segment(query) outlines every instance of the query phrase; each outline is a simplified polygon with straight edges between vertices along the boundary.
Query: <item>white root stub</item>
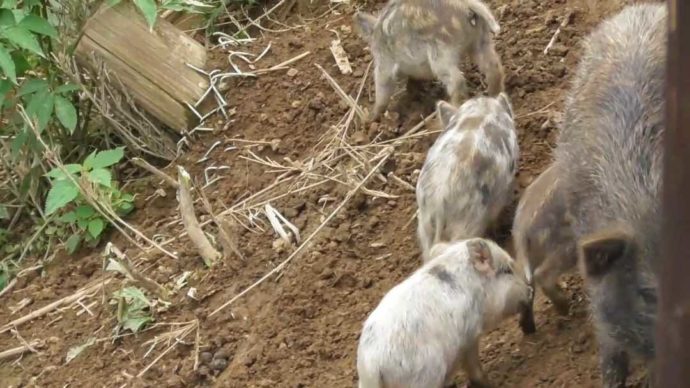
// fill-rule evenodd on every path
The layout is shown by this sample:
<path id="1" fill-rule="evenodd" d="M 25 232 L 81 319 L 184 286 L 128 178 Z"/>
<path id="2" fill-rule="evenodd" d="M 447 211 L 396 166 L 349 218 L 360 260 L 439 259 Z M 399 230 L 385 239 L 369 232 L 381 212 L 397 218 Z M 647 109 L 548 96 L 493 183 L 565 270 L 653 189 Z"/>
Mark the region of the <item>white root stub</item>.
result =
<path id="1" fill-rule="evenodd" d="M 221 253 L 216 250 L 209 241 L 201 228 L 194 211 L 193 202 L 190 191 L 191 179 L 189 175 L 183 167 L 178 166 L 178 177 L 179 187 L 177 195 L 178 201 L 180 205 L 180 212 L 183 223 L 190 239 L 193 242 L 202 258 L 207 266 L 211 266 L 213 263 L 221 258 Z"/>

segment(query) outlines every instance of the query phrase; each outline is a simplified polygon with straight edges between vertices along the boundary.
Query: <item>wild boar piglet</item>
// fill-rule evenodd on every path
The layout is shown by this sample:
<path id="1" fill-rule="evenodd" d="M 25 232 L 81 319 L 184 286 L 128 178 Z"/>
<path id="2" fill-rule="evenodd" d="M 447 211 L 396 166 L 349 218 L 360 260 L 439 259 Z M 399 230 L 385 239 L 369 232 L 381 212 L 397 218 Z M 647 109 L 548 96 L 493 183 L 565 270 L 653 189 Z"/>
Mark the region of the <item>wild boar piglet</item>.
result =
<path id="1" fill-rule="evenodd" d="M 501 61 L 494 47 L 493 36 L 501 31 L 499 25 L 488 7 L 481 0 L 390 0 L 378 16 L 360 12 L 354 15 L 354 27 L 370 46 L 375 63 L 376 102 L 369 119 L 376 120 L 384 112 L 394 91 L 396 80 L 407 79 L 429 80 L 436 79 L 443 83 L 453 104 L 457 106 L 467 97 L 466 80 L 460 68 L 461 60 L 469 55 L 486 76 L 489 96 L 497 96 L 504 88 L 504 73 Z"/>
<path id="2" fill-rule="evenodd" d="M 496 97 L 474 97 L 457 108 L 445 102 L 437 103 L 437 115 L 444 130 L 429 150 L 416 186 L 416 197 L 419 210 L 418 219 L 418 236 L 424 260 L 428 260 L 430 246 L 440 242 L 447 242 L 476 237 L 483 237 L 489 227 L 495 226 L 499 215 L 513 197 L 514 177 L 517 167 L 519 150 L 510 101 L 505 93 L 501 93 Z"/>
<path id="3" fill-rule="evenodd" d="M 489 385 L 479 361 L 479 338 L 482 333 L 493 329 L 504 319 L 521 311 L 529 303 L 531 292 L 525 272 L 505 251 L 492 241 L 478 238 L 458 242 L 437 244 L 431 250 L 432 259 L 405 280 L 391 289 L 365 321 L 359 343 L 357 358 L 359 388 L 441 388 L 451 384 L 457 370 L 463 367 L 473 385 Z"/>

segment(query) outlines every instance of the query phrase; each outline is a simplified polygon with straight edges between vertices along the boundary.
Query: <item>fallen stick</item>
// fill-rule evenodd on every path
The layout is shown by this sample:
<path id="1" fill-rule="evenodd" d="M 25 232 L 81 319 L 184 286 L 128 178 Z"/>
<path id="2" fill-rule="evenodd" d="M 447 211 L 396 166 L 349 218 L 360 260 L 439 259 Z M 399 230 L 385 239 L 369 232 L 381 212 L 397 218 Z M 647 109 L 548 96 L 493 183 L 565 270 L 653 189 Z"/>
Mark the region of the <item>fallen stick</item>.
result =
<path id="1" fill-rule="evenodd" d="M 157 168 L 151 165 L 147 162 L 140 158 L 136 157 L 131 159 L 132 163 L 146 170 L 164 180 L 168 184 L 172 187 L 176 189 L 179 187 L 179 183 L 176 181 L 169 175 Z"/>
<path id="2" fill-rule="evenodd" d="M 7 293 L 14 287 L 17 282 L 17 278 L 15 277 L 5 288 L 0 291 L 0 297 Z"/>
<path id="3" fill-rule="evenodd" d="M 286 69 L 287 66 L 309 55 L 310 51 L 305 52 L 299 55 L 267 69 L 261 69 L 254 72 L 257 75 L 273 71 Z"/>
<path id="4" fill-rule="evenodd" d="M 0 361 L 8 359 L 22 354 L 28 351 L 35 352 L 35 348 L 39 346 L 41 342 L 37 340 L 31 341 L 31 343 L 14 348 L 10 349 L 0 352 Z"/>
<path id="5" fill-rule="evenodd" d="M 42 316 L 54 310 L 63 305 L 72 303 L 78 300 L 84 296 L 93 292 L 101 288 L 113 280 L 109 278 L 103 281 L 99 281 L 98 284 L 88 287 L 83 288 L 75 293 L 36 310 L 25 316 L 19 318 L 6 324 L 0 328 L 0 334 L 4 333 L 22 324 Z"/>
<path id="6" fill-rule="evenodd" d="M 359 183 L 356 187 L 349 192 L 343 200 L 328 216 L 321 225 L 314 230 L 285 260 L 254 283 L 238 294 L 209 314 L 210 318 L 243 296 L 262 283 L 274 274 L 280 271 L 302 251 L 310 242 L 344 207 L 351 199 L 367 182 L 389 158 L 393 153 L 393 148 L 389 146 L 381 159 Z"/>
<path id="7" fill-rule="evenodd" d="M 191 177 L 183 167 L 178 166 L 178 180 L 179 184 L 178 191 L 178 199 L 180 207 L 181 217 L 189 238 L 193 242 L 197 249 L 205 264 L 210 267 L 218 260 L 222 257 L 221 253 L 216 250 L 211 244 L 204 233 L 199 223 L 194 210 L 193 201 L 191 194 Z"/>

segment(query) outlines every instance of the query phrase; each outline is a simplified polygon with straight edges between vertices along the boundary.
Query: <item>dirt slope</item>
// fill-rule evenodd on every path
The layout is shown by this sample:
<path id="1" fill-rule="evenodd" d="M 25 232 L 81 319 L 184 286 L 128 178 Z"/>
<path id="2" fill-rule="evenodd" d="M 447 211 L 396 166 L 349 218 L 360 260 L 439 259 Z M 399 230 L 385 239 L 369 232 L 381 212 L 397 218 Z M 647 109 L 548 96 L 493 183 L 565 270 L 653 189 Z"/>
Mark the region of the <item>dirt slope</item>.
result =
<path id="1" fill-rule="evenodd" d="M 159 326 L 139 335 L 109 340 L 114 323 L 112 306 L 102 304 L 100 292 L 84 299 L 88 313 L 69 307 L 19 327 L 21 338 L 45 341 L 40 353 L 0 365 L 0 386 L 80 387 L 85 386 L 352 387 L 356 384 L 355 351 L 362 322 L 387 290 L 410 274 L 420 263 L 412 217 L 415 211 L 414 192 L 390 178 L 387 183 L 374 179 L 366 188 L 386 192 L 391 198 L 377 198 L 360 192 L 288 267 L 212 318 L 209 313 L 260 278 L 288 256 L 291 248 L 280 245 L 269 225 L 263 233 L 236 228 L 246 261 L 231 258 L 207 271 L 186 237 L 177 238 L 167 247 L 180 255 L 177 261 L 153 251 L 143 255 L 114 233 L 114 242 L 146 265 L 148 275 L 160 283 L 168 283 L 185 271 L 196 272 L 189 284 L 197 288 L 201 301 L 194 301 L 179 293 L 169 310 L 156 316 Z M 233 80 L 226 98 L 236 110 L 229 124 L 219 116 L 214 133 L 201 135 L 179 162 L 202 182 L 205 166 L 230 166 L 219 174 L 224 177 L 206 191 L 217 212 L 273 183 L 279 174 L 270 172 L 271 168 L 246 159 L 250 152 L 275 161 L 303 161 L 314 155 L 314 148 L 348 110 L 314 64 L 321 64 L 348 94 L 355 96 L 371 57 L 363 42 L 350 29 L 350 6 L 339 6 L 301 28 L 285 32 L 269 32 L 245 49 L 258 55 L 271 41 L 271 51 L 256 65 L 264 69 L 307 51 L 312 54 L 292 65 L 296 73 L 272 72 L 253 79 Z M 565 90 L 579 55 L 579 40 L 603 17 L 620 8 L 622 1 L 488 0 L 503 28 L 496 42 L 507 72 L 507 86 L 516 113 L 521 151 L 519 180 L 521 190 L 548 164 L 557 131 Z M 579 278 L 575 274 L 565 279 L 574 303 L 570 317 L 558 317 L 539 294 L 537 308 L 538 334 L 524 338 L 513 318 L 482 341 L 482 359 L 492 381 L 502 387 L 587 387 L 600 385 L 595 343 Z M 2 324 L 69 294 L 103 275 L 100 251 L 82 252 L 80 259 L 60 257 L 46 269 L 44 276 L 25 276 L 1 304 Z M 433 111 L 435 99 L 444 97 L 441 86 L 421 83 L 412 90 L 399 93 L 382 123 L 348 131 L 349 143 L 363 145 L 400 136 Z M 270 202 L 299 228 L 303 239 L 308 236 L 339 203 L 350 188 L 334 181 Z M 138 193 L 138 210 L 130 221 L 148 235 L 176 236 L 181 227 L 169 225 L 177 215 L 174 191 L 166 188 L 166 197 L 148 198 L 158 186 L 157 180 L 147 177 L 128 186 Z M 382 170 L 413 184 L 425 154 L 437 134 L 430 134 L 400 143 Z M 144 342 L 176 328 L 165 324 L 187 322 L 199 318 L 200 369 L 194 372 L 194 334 L 185 338 L 140 378 L 133 378 L 168 347 L 162 343 L 149 354 Z M 340 75 L 328 49 L 337 32 L 355 71 L 350 75 Z M 101 339 L 65 366 L 65 356 L 71 347 L 85 343 L 90 337 Z M 0 351 L 20 345 L 17 335 L 0 334 Z M 219 49 L 214 54 L 215 67 L 228 70 L 227 53 Z M 569 18 L 548 54 L 542 53 L 563 19 Z M 483 91 L 476 69 L 468 70 L 471 90 Z M 367 82 L 362 105 L 370 108 L 373 85 Z M 210 161 L 196 163 L 216 140 L 223 142 L 210 153 Z M 31 304 L 13 315 L 11 310 L 24 298 L 31 298 Z M 511 217 L 506 215 L 504 232 L 495 238 L 506 243 Z M 244 143 L 236 139 L 271 141 L 275 144 Z M 383 4 L 358 4 L 374 12 Z M 241 150 L 224 151 L 229 145 L 239 146 Z M 639 385 L 639 371 L 632 380 Z M 435 121 L 426 129 L 437 130 Z"/>

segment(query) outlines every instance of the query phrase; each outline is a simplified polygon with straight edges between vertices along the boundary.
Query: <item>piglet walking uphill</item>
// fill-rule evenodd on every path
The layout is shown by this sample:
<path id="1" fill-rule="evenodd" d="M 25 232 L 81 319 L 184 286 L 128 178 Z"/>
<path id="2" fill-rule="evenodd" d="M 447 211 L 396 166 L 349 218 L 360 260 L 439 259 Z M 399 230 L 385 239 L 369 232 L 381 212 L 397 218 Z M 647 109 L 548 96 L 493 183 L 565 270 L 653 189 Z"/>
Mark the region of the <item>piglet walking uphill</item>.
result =
<path id="1" fill-rule="evenodd" d="M 479 0 L 391 0 L 377 17 L 360 11 L 354 15 L 354 24 L 359 33 L 370 45 L 375 63 L 376 102 L 369 119 L 376 120 L 384 112 L 394 91 L 395 83 L 397 79 L 441 80 L 453 104 L 457 106 L 467 97 L 466 80 L 459 66 L 463 58 L 469 55 L 487 77 L 488 95 L 495 96 L 504 90 L 504 73 L 500 59 L 494 48 L 493 35 L 499 33 L 500 26 L 487 6 Z"/>

